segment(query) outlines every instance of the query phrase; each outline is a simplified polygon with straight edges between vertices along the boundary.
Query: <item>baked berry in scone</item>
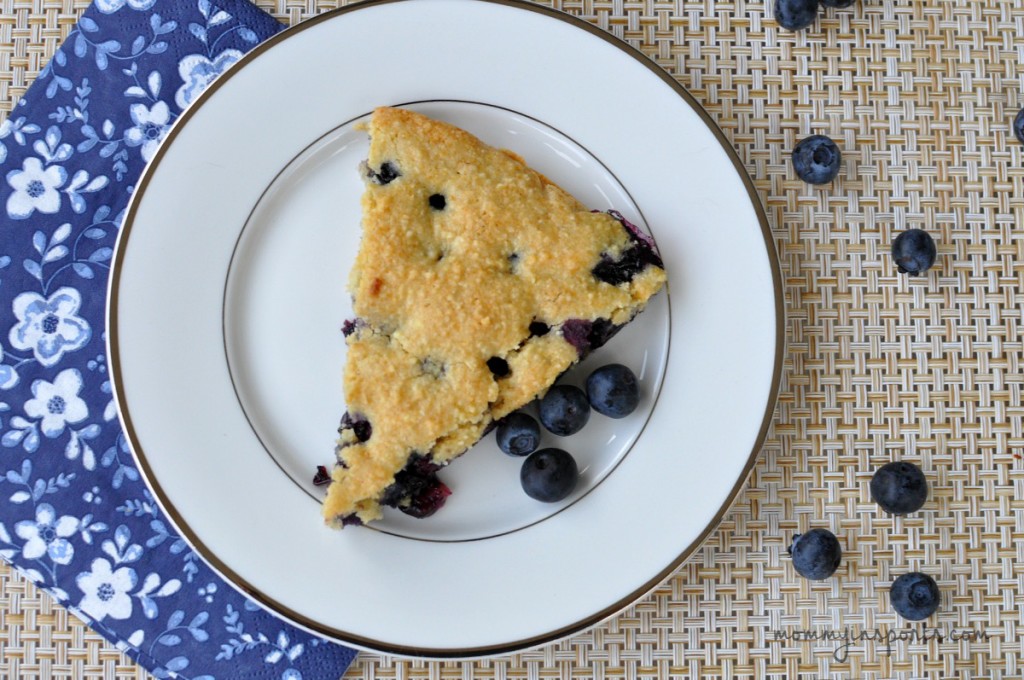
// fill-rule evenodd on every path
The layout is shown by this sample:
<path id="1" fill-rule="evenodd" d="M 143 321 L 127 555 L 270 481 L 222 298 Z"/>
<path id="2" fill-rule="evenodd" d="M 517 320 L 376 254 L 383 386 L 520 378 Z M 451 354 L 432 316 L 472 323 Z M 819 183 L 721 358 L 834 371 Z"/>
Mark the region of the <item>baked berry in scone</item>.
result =
<path id="1" fill-rule="evenodd" d="M 666 276 L 652 242 L 617 214 L 592 212 L 510 152 L 491 148 L 463 130 L 404 109 L 379 108 L 366 126 L 371 138 L 369 156 L 362 169 L 367 184 L 362 200 L 362 239 L 349 282 L 356 318 L 343 326 L 348 346 L 344 383 L 347 410 L 339 430 L 336 464 L 323 508 L 325 521 L 336 527 L 379 519 L 384 504 L 422 518 L 437 510 L 450 492 L 437 478 L 436 471 L 472 446 L 496 421 L 543 394 L 564 371 L 626 324 L 665 283 Z"/>

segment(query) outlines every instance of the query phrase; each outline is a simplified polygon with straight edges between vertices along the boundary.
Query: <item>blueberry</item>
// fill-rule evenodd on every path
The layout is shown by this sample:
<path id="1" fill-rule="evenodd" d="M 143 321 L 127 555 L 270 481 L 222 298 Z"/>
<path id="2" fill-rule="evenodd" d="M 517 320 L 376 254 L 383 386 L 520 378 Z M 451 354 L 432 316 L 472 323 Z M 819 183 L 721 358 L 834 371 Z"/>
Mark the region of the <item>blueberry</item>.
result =
<path id="1" fill-rule="evenodd" d="M 661 259 L 654 250 L 645 244 L 637 243 L 626 249 L 616 260 L 605 254 L 592 270 L 593 276 L 601 281 L 615 286 L 632 281 L 636 275 L 651 265 L 661 266 Z"/>
<path id="2" fill-rule="evenodd" d="M 845 8 L 853 5 L 856 0 L 820 0 L 820 4 L 825 7 L 836 8 Z"/>
<path id="3" fill-rule="evenodd" d="M 615 286 L 632 281 L 637 274 L 651 266 L 663 268 L 664 264 L 660 256 L 655 250 L 653 239 L 645 234 L 635 225 L 631 223 L 616 211 L 608 211 L 610 215 L 620 223 L 629 237 L 630 245 L 614 259 L 608 253 L 602 253 L 601 259 L 592 270 L 594 277 L 603 282 Z"/>
<path id="4" fill-rule="evenodd" d="M 792 162 L 796 173 L 805 182 L 818 185 L 830 182 L 837 176 L 841 162 L 841 151 L 832 139 L 824 135 L 817 134 L 807 137 L 800 141 L 792 151 Z"/>
<path id="5" fill-rule="evenodd" d="M 774 7 L 774 16 L 776 21 L 782 28 L 793 31 L 800 30 L 810 25 L 816 17 L 819 6 L 819 0 L 775 0 Z"/>
<path id="6" fill-rule="evenodd" d="M 562 325 L 562 335 L 564 339 L 575 347 L 580 357 L 585 356 L 595 349 L 601 347 L 623 327 L 621 324 L 613 324 L 609 319 L 599 318 L 595 320 L 567 319 Z"/>
<path id="7" fill-rule="evenodd" d="M 352 429 L 356 437 L 359 442 L 365 442 L 369 440 L 372 435 L 372 424 L 362 415 L 345 412 L 343 415 L 338 429 L 339 433 L 345 429 Z"/>
<path id="8" fill-rule="evenodd" d="M 870 483 L 871 498 L 885 511 L 894 514 L 905 514 L 912 513 L 920 509 L 926 501 L 928 493 L 928 485 L 922 470 L 917 466 L 909 462 L 895 461 L 884 465 L 875 472 Z"/>
<path id="9" fill-rule="evenodd" d="M 506 360 L 500 357 L 495 356 L 490 358 L 485 362 L 494 377 L 499 379 L 507 377 L 510 374 L 511 370 Z"/>
<path id="10" fill-rule="evenodd" d="M 500 420 L 496 430 L 496 438 L 499 448 L 505 453 L 512 456 L 525 456 L 536 450 L 539 445 L 541 435 L 540 426 L 534 418 L 522 412 L 515 412 Z"/>
<path id="11" fill-rule="evenodd" d="M 535 320 L 529 324 L 528 329 L 531 337 L 540 337 L 546 335 L 550 330 L 550 326 L 543 322 Z"/>
<path id="12" fill-rule="evenodd" d="M 404 468 L 396 474 L 393 483 L 384 490 L 381 499 L 382 504 L 397 508 L 404 513 L 417 518 L 429 517 L 442 507 L 452 491 L 437 476 L 437 472 L 442 466 L 432 461 L 430 457 L 415 452 L 407 462 Z"/>
<path id="13" fill-rule="evenodd" d="M 520 475 L 521 484 L 527 495 L 537 500 L 545 502 L 556 502 L 565 498 L 574 490 L 579 476 L 577 464 L 570 454 L 560 449 L 549 448 L 535 451 L 523 463 Z"/>
<path id="14" fill-rule="evenodd" d="M 1013 124 L 1013 130 L 1016 137 L 1023 145 L 1024 143 L 1024 107 L 1017 112 Z"/>
<path id="15" fill-rule="evenodd" d="M 900 616 L 909 621 L 918 621 L 926 619 L 937 610 L 940 599 L 940 592 L 937 584 L 931 576 L 920 572 L 911 572 L 898 577 L 890 587 L 890 599 L 892 607 Z"/>
<path id="16" fill-rule="evenodd" d="M 831 576 L 836 570 L 841 562 L 842 550 L 836 537 L 830 530 L 817 528 L 794 536 L 788 551 L 792 558 L 794 568 L 800 575 L 812 580 L 822 580 Z"/>
<path id="17" fill-rule="evenodd" d="M 386 185 L 401 175 L 396 165 L 389 161 L 382 162 L 379 172 L 368 168 L 367 172 L 370 178 L 381 185 Z"/>
<path id="18" fill-rule="evenodd" d="M 893 241 L 891 249 L 893 259 L 899 272 L 913 276 L 919 276 L 930 268 L 935 262 L 937 255 L 936 245 L 931 235 L 921 229 L 913 228 L 900 233 Z"/>
<path id="19" fill-rule="evenodd" d="M 635 410 L 639 402 L 639 386 L 635 374 L 626 366 L 619 364 L 610 364 L 594 370 L 589 376 L 586 383 L 586 392 L 591 407 L 599 413 L 612 418 L 624 418 Z"/>
<path id="20" fill-rule="evenodd" d="M 590 407 L 586 394 L 580 389 L 571 385 L 556 385 L 549 389 L 538 405 L 540 420 L 544 427 L 554 434 L 561 436 L 567 436 L 575 433 L 582 429 L 589 419 L 590 415 Z"/>

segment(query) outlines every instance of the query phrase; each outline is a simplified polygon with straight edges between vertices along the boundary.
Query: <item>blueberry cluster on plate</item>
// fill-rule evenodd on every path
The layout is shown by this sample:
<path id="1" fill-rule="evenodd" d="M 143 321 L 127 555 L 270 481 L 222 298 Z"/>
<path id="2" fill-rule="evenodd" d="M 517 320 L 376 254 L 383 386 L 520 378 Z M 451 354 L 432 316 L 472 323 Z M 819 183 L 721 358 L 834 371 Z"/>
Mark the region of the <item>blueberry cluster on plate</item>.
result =
<path id="1" fill-rule="evenodd" d="M 526 456 L 520 471 L 520 482 L 527 496 L 543 502 L 558 502 L 569 496 L 576 487 L 579 476 L 578 466 L 572 455 L 563 449 L 554 447 L 540 448 L 542 433 L 541 426 L 550 433 L 565 438 L 582 430 L 589 421 L 592 410 L 610 418 L 625 418 L 637 408 L 640 398 L 639 382 L 632 370 L 621 364 L 608 364 L 592 371 L 586 381 L 585 390 L 570 384 L 557 384 L 550 388 L 537 404 L 540 423 L 524 411 L 517 411 L 503 418 L 497 425 L 495 435 L 499 449 L 511 456 Z"/>

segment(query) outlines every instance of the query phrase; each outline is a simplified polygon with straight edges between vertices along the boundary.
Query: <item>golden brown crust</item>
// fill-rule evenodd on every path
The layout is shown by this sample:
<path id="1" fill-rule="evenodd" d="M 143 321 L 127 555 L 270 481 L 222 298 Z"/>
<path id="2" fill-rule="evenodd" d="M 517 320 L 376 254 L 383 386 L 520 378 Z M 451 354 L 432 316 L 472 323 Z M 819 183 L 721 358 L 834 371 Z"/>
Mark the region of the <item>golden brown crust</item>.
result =
<path id="1" fill-rule="evenodd" d="M 367 128 L 372 140 L 366 166 L 375 173 L 387 162 L 401 174 L 384 185 L 369 179 L 362 201 L 364 233 L 350 280 L 355 312 L 365 325 L 350 336 L 344 385 L 348 410 L 371 421 L 371 439 L 340 448 L 345 467 L 336 467 L 323 511 L 328 521 L 355 514 L 364 522 L 380 517 L 378 498 L 413 452 L 428 453 L 439 463 L 458 455 L 481 436 L 488 424 L 540 396 L 562 372 L 578 360 L 578 351 L 561 336 L 561 324 L 570 319 L 608 319 L 617 324 L 627 323 L 665 283 L 664 270 L 652 266 L 627 283 L 612 285 L 598 280 L 591 272 L 603 256 L 614 258 L 631 245 L 631 238 L 620 222 L 606 214 L 592 212 L 510 152 L 493 149 L 463 130 L 404 109 L 376 109 Z M 506 360 L 512 372 L 497 379 L 486 363 L 494 356 Z M 548 336 L 532 337 L 528 326 L 537 319 L 552 327 Z M 431 195 L 444 196 L 443 210 L 431 206 Z"/>

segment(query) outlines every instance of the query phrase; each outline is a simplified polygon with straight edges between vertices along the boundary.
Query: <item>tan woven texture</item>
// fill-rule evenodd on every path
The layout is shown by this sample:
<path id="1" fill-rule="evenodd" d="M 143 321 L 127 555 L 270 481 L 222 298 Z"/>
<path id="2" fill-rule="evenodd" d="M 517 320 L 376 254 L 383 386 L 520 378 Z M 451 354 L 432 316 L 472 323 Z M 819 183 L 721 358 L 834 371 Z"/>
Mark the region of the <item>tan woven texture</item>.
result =
<path id="1" fill-rule="evenodd" d="M 1024 490 L 1021 309 L 1024 283 L 1024 147 L 1012 136 L 1011 120 L 1024 102 L 1024 0 L 867 0 L 850 9 L 827 10 L 809 30 L 796 34 L 778 30 L 765 3 L 739 0 L 567 0 L 558 6 L 624 38 L 674 74 L 717 120 L 753 178 L 772 224 L 783 270 L 789 351 L 774 424 L 745 490 L 705 545 L 660 589 L 608 623 L 542 650 L 475 663 L 406 661 L 361 654 L 346 678 L 590 678 L 1021 678 L 1024 673 Z M 0 572 L 0 678 L 145 678 L 106 643 L 5 567 Z M 32 79 L 88 3 L 83 0 L 0 0 L 0 105 L 6 110 Z M 928 623 L 946 636 L 942 641 L 852 641 L 842 662 L 835 657 L 842 642 L 778 641 L 774 632 L 804 629 L 857 636 L 910 630 L 889 607 L 888 586 L 897 575 L 915 569 L 934 574 L 942 591 L 941 612 Z M 906 518 L 887 517 L 871 501 L 867 484 L 875 467 L 900 457 L 921 464 L 933 488 L 927 508 Z M 791 534 L 819 525 L 836 531 L 846 552 L 837 578 L 811 583 L 796 576 L 784 551 Z M 845 151 L 842 173 L 832 185 L 816 189 L 796 179 L 787 156 L 797 140 L 813 131 L 831 135 Z M 927 276 L 914 280 L 896 274 L 887 247 L 895 233 L 907 227 L 925 227 L 939 241 L 939 263 Z M 331 8 L 335 3 L 258 0 L 257 4 L 290 23 Z M 949 633 L 983 632 L 989 639 L 952 641 Z"/>

